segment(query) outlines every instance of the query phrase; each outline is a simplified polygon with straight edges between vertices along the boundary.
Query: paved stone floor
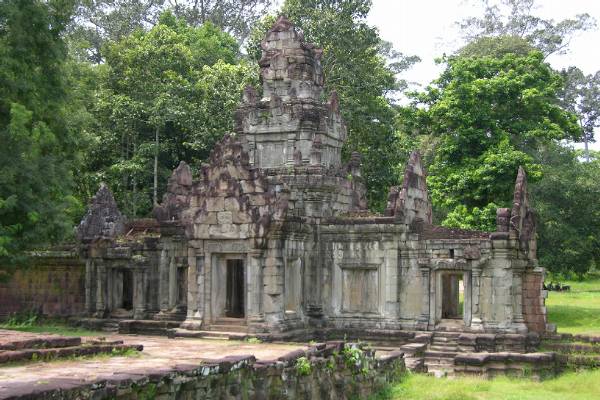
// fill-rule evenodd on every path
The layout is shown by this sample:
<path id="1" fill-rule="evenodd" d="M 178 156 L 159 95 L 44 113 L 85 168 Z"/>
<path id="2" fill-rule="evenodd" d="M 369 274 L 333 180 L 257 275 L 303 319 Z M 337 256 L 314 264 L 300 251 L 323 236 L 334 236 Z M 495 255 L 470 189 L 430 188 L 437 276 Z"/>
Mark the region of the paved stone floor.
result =
<path id="1" fill-rule="evenodd" d="M 121 374 L 128 374 L 170 369 L 178 365 L 198 363 L 202 360 L 217 359 L 232 355 L 253 355 L 259 360 L 274 360 L 292 351 L 309 347 L 302 344 L 272 344 L 252 343 L 223 340 L 193 339 L 169 339 L 164 337 L 133 335 L 106 335 L 107 340 L 122 340 L 127 344 L 142 344 L 144 349 L 139 356 L 127 357 L 120 356 L 112 357 L 99 357 L 95 359 L 45 362 L 34 362 L 0 367 L 0 400 L 17 391 L 54 385 L 59 382 L 69 385 L 86 382 Z M 36 335 L 22 334 L 28 338 Z M 84 338 L 83 340 L 91 340 L 96 338 Z"/>

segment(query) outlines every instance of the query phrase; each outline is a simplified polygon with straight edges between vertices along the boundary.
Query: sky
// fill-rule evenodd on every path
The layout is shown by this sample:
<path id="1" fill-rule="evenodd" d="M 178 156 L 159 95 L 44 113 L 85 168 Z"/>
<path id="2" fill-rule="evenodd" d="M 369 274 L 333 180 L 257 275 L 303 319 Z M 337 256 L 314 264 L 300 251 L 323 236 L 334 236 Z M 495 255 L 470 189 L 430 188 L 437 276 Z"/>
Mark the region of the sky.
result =
<path id="1" fill-rule="evenodd" d="M 425 86 L 440 74 L 442 67 L 435 64 L 434 59 L 459 48 L 462 43 L 455 22 L 467 17 L 482 15 L 482 8 L 479 1 L 467 0 L 373 0 L 373 5 L 368 20 L 369 24 L 378 28 L 382 39 L 393 43 L 395 49 L 409 55 L 417 55 L 423 60 L 399 76 L 413 83 L 412 87 Z M 573 65 L 579 67 L 586 75 L 600 70 L 600 28 L 595 30 L 581 33 L 572 39 L 569 52 L 564 55 L 549 56 L 548 60 L 553 67 L 559 69 Z M 534 15 L 549 19 L 560 20 L 584 13 L 588 13 L 600 23 L 600 0 L 538 0 Z M 600 151 L 600 140 L 590 147 Z"/>

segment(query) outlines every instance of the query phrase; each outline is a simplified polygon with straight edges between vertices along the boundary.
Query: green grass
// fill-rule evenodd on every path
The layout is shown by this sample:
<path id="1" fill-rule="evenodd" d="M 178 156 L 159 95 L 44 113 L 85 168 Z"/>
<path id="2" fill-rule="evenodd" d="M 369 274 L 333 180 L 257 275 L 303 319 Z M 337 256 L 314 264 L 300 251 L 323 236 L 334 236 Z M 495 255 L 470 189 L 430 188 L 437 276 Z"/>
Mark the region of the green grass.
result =
<path id="1" fill-rule="evenodd" d="M 89 330 L 75 327 L 60 323 L 48 322 L 50 323 L 43 323 L 27 326 L 18 326 L 7 324 L 0 324 L 0 329 L 8 329 L 22 332 L 39 333 L 47 333 L 65 336 L 106 336 L 106 332 Z"/>
<path id="2" fill-rule="evenodd" d="M 600 399 L 600 370 L 594 370 L 577 373 L 566 373 L 557 378 L 538 382 L 527 379 L 500 377 L 489 380 L 481 378 L 459 378 L 455 379 L 437 378 L 421 374 L 406 374 L 400 383 L 391 388 L 378 399 L 417 400 L 485 400 L 575 400 Z"/>
<path id="3" fill-rule="evenodd" d="M 557 325 L 559 333 L 587 334 L 592 335 L 600 335 L 600 278 L 596 278 L 583 281 L 561 281 L 561 283 L 571 286 L 571 292 L 550 292 L 546 301 L 548 316 L 548 321 Z"/>

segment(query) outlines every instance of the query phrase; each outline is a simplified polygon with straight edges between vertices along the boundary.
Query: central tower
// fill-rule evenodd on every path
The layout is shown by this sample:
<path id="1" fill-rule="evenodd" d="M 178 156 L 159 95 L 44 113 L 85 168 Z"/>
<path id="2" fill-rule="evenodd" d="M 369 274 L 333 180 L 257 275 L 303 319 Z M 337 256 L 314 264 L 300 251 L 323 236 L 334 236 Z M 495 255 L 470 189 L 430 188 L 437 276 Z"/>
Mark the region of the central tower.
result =
<path id="1" fill-rule="evenodd" d="M 236 132 L 246 147 L 250 157 L 250 162 L 253 166 L 265 169 L 278 169 L 289 166 L 299 165 L 341 166 L 341 150 L 346 137 L 346 128 L 339 111 L 336 92 L 332 93 L 328 102 L 323 102 L 323 74 L 320 60 L 323 51 L 303 42 L 303 37 L 285 17 L 280 17 L 261 43 L 262 57 L 259 62 L 262 87 L 262 96 L 252 87 L 247 87 L 244 92 L 243 101 L 236 114 Z"/>

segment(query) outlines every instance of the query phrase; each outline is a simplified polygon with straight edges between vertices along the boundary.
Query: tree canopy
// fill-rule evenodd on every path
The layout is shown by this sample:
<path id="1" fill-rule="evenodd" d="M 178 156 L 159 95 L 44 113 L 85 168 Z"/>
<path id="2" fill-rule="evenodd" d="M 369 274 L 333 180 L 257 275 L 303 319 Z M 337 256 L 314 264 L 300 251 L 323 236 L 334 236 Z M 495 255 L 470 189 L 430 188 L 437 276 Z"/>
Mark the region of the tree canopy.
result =
<path id="1" fill-rule="evenodd" d="M 101 68 L 96 109 L 98 140 L 98 147 L 90 161 L 90 185 L 94 188 L 101 178 L 110 184 L 127 213 L 133 216 L 145 214 L 149 212 L 172 169 L 182 160 L 198 163 L 206 157 L 216 140 L 233 128 L 233 114 L 245 85 L 255 79 L 256 72 L 244 63 L 239 63 L 239 48 L 234 38 L 207 22 L 196 29 L 168 12 L 161 16 L 158 24 L 148 31 L 138 31 L 105 47 L 106 63 Z"/>
<path id="2" fill-rule="evenodd" d="M 76 132 L 72 131 L 66 122 L 69 108 L 66 82 L 64 78 L 66 57 L 66 47 L 61 36 L 74 8 L 71 2 L 57 1 L 8 0 L 0 3 L 0 144 L 0 233 L 0 266 L 5 267 L 17 262 L 23 251 L 44 243 L 58 241 L 67 236 L 72 226 L 69 216 L 77 202 L 72 195 L 72 168 L 77 165 L 79 142 Z"/>
<path id="3" fill-rule="evenodd" d="M 533 180 L 541 177 L 540 163 L 532 156 L 536 150 L 547 143 L 577 136 L 580 132 L 575 115 L 565 111 L 560 107 L 558 94 L 562 86 L 561 77 L 546 64 L 541 53 L 534 51 L 523 57 L 510 53 L 497 57 L 451 57 L 446 59 L 447 67 L 440 77 L 423 93 L 414 95 L 414 105 L 406 111 L 409 129 L 433 136 L 435 140 L 434 154 L 429 170 L 428 182 L 433 203 L 442 213 L 443 224 L 466 228 L 493 229 L 496 208 L 507 204 L 511 197 L 514 181 L 519 165 L 524 166 Z"/>

